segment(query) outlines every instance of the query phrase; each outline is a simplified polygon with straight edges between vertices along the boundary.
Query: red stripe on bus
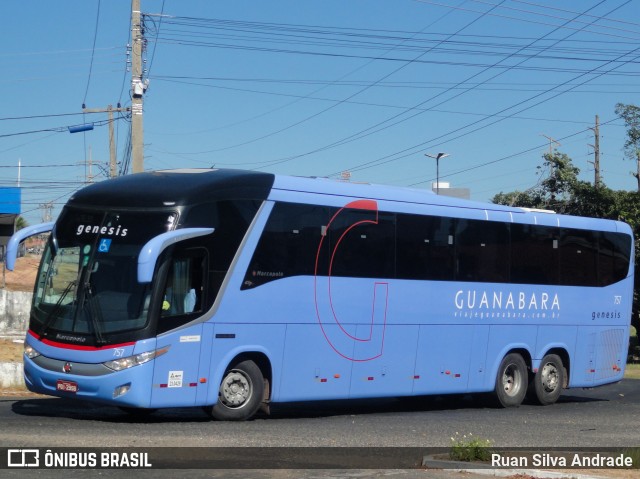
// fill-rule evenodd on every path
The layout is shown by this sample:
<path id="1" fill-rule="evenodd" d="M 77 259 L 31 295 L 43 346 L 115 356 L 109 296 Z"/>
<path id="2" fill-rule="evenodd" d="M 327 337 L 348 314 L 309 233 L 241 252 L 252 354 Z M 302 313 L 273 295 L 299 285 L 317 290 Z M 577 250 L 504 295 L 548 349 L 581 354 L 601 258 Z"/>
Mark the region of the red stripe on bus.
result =
<path id="1" fill-rule="evenodd" d="M 54 341 L 47 339 L 42 339 L 35 333 L 31 330 L 29 330 L 28 333 L 35 338 L 39 340 L 43 343 L 47 345 L 56 347 L 61 348 L 74 350 L 95 351 L 118 348 L 135 345 L 135 342 L 131 342 L 109 345 L 99 347 L 93 346 L 88 346 L 72 344 L 62 343 Z"/>

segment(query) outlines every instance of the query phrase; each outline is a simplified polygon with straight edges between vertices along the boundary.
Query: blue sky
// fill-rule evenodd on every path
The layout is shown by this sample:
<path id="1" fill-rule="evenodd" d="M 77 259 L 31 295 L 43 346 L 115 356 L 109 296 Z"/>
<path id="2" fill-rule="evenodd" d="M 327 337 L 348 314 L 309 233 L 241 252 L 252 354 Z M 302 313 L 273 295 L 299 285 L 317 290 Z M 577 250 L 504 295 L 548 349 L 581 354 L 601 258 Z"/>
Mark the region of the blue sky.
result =
<path id="1" fill-rule="evenodd" d="M 629 173 L 635 165 L 623 159 L 624 123 L 614 116 L 616 102 L 639 104 L 640 8 L 638 1 L 616 0 L 528 1 L 504 0 L 359 0 L 215 1 L 141 0 L 146 20 L 148 87 L 144 100 L 145 170 L 185 167 L 231 167 L 297 175 L 334 176 L 350 170 L 352 180 L 429 188 L 436 175 L 435 162 L 423 154 L 445 152 L 451 155 L 440 162 L 441 180 L 471 190 L 472 199 L 486 201 L 501 191 L 524 190 L 536 184 L 538 169 L 553 137 L 559 151 L 570 155 L 585 180 L 593 181 L 593 128 L 596 114 L 600 118 L 601 169 L 605 184 L 616 189 L 635 190 L 636 181 Z M 41 222 L 40 204 L 54 202 L 54 218 L 70 194 L 85 184 L 91 158 L 93 181 L 102 181 L 109 154 L 106 114 L 81 115 L 82 107 L 105 108 L 108 104 L 130 106 L 127 64 L 131 5 L 129 0 L 4 1 L 0 7 L 1 53 L 0 186 L 16 186 L 21 162 L 22 210 L 29 223 Z M 116 121 L 118 160 L 122 161 L 129 129 L 127 118 Z M 70 134 L 66 127 L 95 121 L 93 132 Z"/>

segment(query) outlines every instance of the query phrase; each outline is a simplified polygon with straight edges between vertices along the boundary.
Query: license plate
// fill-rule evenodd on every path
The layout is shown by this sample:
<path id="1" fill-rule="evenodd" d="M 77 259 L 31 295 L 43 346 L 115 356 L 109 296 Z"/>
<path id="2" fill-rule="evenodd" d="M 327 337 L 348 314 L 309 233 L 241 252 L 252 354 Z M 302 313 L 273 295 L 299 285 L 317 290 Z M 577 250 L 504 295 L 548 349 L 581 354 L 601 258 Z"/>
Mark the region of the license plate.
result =
<path id="1" fill-rule="evenodd" d="M 73 393 L 77 393 L 78 391 L 78 385 L 76 382 L 72 381 L 62 380 L 58 380 L 56 386 L 57 391 L 61 391 Z"/>

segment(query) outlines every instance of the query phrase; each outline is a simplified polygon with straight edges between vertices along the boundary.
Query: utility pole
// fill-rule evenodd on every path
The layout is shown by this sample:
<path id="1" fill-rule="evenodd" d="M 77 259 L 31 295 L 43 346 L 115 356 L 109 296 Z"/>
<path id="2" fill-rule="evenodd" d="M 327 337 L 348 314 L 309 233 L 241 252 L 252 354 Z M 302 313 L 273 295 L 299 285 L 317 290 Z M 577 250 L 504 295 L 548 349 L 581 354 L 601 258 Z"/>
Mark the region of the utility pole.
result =
<path id="1" fill-rule="evenodd" d="M 43 210 L 42 215 L 42 222 L 48 222 L 52 221 L 52 216 L 53 202 L 49 202 L 47 203 L 41 204 L 40 203 L 39 208 Z"/>
<path id="2" fill-rule="evenodd" d="M 93 181 L 92 168 L 92 149 L 90 145 L 89 148 L 88 168 L 88 172 L 85 180 L 87 184 L 88 183 L 92 183 Z"/>
<path id="3" fill-rule="evenodd" d="M 140 7 L 140 0 L 132 0 L 131 29 L 132 61 L 131 93 L 132 101 L 131 109 L 132 117 L 131 119 L 132 123 L 131 139 L 132 149 L 132 173 L 144 172 L 143 139 L 143 96 L 148 84 L 148 80 L 143 80 L 143 68 L 144 32 L 142 22 Z"/>
<path id="4" fill-rule="evenodd" d="M 549 154 L 548 152 L 549 157 L 552 157 L 554 148 L 555 150 L 559 146 L 561 146 L 561 143 L 553 138 L 547 135 L 541 134 L 541 135 L 549 140 Z M 554 163 L 550 161 L 550 175 L 551 177 L 554 173 Z M 554 197 L 553 193 L 552 195 L 552 199 Z"/>
<path id="5" fill-rule="evenodd" d="M 599 117 L 597 114 L 595 117 L 595 127 L 590 129 L 594 131 L 594 145 L 588 145 L 594 148 L 594 161 L 588 163 L 592 163 L 594 166 L 595 175 L 594 180 L 594 186 L 596 189 L 600 187 L 601 180 L 600 175 L 600 147 L 599 142 L 600 138 L 599 131 Z"/>
<path id="6" fill-rule="evenodd" d="M 99 109 L 83 108 L 83 113 L 108 113 L 109 135 L 109 149 L 110 153 L 109 172 L 110 170 L 109 177 L 113 178 L 117 176 L 117 164 L 115 142 L 113 112 L 128 112 L 132 110 L 127 107 L 121 107 L 118 103 L 118 107 L 114 109 L 112 105 L 108 105 L 106 109 Z"/>
<path id="7" fill-rule="evenodd" d="M 550 156 L 552 154 L 554 149 L 555 149 L 559 146 L 561 146 L 561 143 L 549 136 L 543 134 L 540 136 L 542 136 L 548 139 L 549 141 L 549 152 Z"/>

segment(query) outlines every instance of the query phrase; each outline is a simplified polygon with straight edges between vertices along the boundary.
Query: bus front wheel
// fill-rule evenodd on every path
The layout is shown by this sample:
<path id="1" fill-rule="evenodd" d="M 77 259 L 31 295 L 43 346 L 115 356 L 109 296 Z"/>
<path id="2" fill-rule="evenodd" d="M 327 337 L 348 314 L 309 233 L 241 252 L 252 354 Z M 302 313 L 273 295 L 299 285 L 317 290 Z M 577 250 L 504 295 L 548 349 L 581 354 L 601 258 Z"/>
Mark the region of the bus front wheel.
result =
<path id="1" fill-rule="evenodd" d="M 501 407 L 518 407 L 522 402 L 527 392 L 528 380 L 528 373 L 526 363 L 520 354 L 514 353 L 510 353 L 504 357 L 499 367 L 496 379 L 495 393 L 497 397 L 498 402 Z"/>
<path id="2" fill-rule="evenodd" d="M 562 360 L 558 355 L 552 354 L 548 354 L 543 358 L 537 371 L 532 380 L 532 384 L 535 392 L 535 398 L 540 405 L 549 405 L 555 403 L 560 395 L 565 382 L 565 372 Z"/>
<path id="3" fill-rule="evenodd" d="M 261 370 L 253 361 L 245 360 L 230 367 L 225 373 L 220 385 L 217 403 L 206 411 L 214 418 L 220 420 L 246 420 L 252 417 L 260 407 L 264 391 L 264 379 Z"/>

